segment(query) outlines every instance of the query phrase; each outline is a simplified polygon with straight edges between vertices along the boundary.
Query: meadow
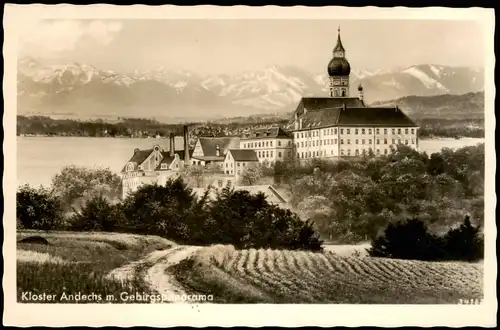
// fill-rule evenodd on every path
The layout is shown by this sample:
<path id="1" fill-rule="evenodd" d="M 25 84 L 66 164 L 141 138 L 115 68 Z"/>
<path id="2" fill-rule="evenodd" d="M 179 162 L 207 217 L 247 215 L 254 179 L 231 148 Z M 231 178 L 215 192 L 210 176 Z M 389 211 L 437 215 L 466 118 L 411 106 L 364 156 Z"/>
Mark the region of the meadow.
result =
<path id="1" fill-rule="evenodd" d="M 143 281 L 138 269 L 137 276 L 124 280 L 115 279 L 108 276 L 110 271 L 139 259 L 154 251 L 170 248 L 174 243 L 160 237 L 113 233 L 59 232 L 43 232 L 31 230 L 22 230 L 17 232 L 17 292 L 18 302 L 29 302 L 23 300 L 23 292 L 31 292 L 35 294 L 48 294 L 57 296 L 54 301 L 36 301 L 55 303 L 59 302 L 106 303 L 106 296 L 111 295 L 117 299 L 115 302 L 119 302 L 119 294 L 123 292 L 134 293 L 150 292 L 150 288 Z M 91 301 L 63 301 L 63 292 L 67 295 L 86 294 L 94 294 L 102 298 Z M 45 238 L 49 244 L 29 243 L 20 242 L 23 238 L 37 236 Z"/>
<path id="2" fill-rule="evenodd" d="M 444 262 L 430 262 L 367 257 L 362 253 L 354 251 L 352 255 L 337 255 L 333 247 L 324 252 L 316 252 L 257 249 L 236 250 L 231 246 L 218 245 L 198 250 L 193 256 L 177 265 L 175 272 L 178 281 L 185 285 L 188 291 L 214 295 L 214 302 L 225 303 L 319 303 L 354 304 L 457 304 L 460 299 L 482 299 L 482 263 Z"/>

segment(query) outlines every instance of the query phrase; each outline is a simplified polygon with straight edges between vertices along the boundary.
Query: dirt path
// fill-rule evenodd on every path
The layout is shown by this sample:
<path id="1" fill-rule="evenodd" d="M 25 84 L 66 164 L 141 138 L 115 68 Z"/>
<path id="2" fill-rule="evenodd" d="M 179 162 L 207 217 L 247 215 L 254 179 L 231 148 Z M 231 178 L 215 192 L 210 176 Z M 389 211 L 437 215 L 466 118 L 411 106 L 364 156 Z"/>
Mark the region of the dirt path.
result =
<path id="1" fill-rule="evenodd" d="M 202 248 L 197 246 L 179 246 L 166 251 L 167 253 L 157 262 L 151 267 L 148 270 L 145 277 L 145 281 L 149 283 L 150 287 L 160 294 L 171 297 L 185 295 L 187 294 L 182 285 L 177 281 L 175 277 L 168 269 L 173 266 L 188 258 L 199 249 Z"/>
<path id="2" fill-rule="evenodd" d="M 195 246 L 175 246 L 165 250 L 152 252 L 143 259 L 127 264 L 112 271 L 108 274 L 108 278 L 112 278 L 121 281 L 131 281 L 145 269 L 144 280 L 151 288 L 159 294 L 170 299 L 187 294 L 182 285 L 176 279 L 169 269 L 189 257 L 201 247 Z"/>

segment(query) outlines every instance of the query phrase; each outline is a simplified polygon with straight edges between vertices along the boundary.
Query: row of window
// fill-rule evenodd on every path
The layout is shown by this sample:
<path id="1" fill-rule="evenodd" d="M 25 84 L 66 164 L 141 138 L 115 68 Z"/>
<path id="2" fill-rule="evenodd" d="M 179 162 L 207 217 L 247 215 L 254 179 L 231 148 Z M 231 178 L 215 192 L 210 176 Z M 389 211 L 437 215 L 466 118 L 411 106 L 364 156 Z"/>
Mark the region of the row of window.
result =
<path id="1" fill-rule="evenodd" d="M 320 150 L 318 151 L 310 151 L 297 153 L 297 158 L 307 158 L 316 157 L 327 156 L 327 154 L 326 150 Z M 333 150 L 330 150 L 330 154 L 333 155 Z"/>
<path id="2" fill-rule="evenodd" d="M 304 141 L 295 143 L 296 148 L 311 147 L 315 147 L 325 145 L 330 145 L 337 144 L 337 139 L 325 139 L 323 144 L 322 140 Z M 371 145 L 372 143 L 372 139 L 355 139 L 355 144 L 362 144 L 362 145 L 366 144 Z M 403 142 L 401 139 L 392 139 L 392 144 L 402 144 Z M 405 146 L 409 144 L 409 140 L 405 139 L 404 141 Z M 346 144 L 351 144 L 351 139 L 346 139 Z M 380 144 L 381 139 L 376 139 L 376 144 Z M 384 144 L 388 144 L 388 139 L 384 138 Z M 411 145 L 415 144 L 415 139 L 411 139 Z M 340 144 L 344 144 L 344 139 L 340 139 Z"/>
<path id="3" fill-rule="evenodd" d="M 320 136 L 320 130 L 315 131 L 299 132 L 295 132 L 295 138 L 316 137 Z M 365 128 L 358 129 L 360 128 L 356 128 L 352 130 L 355 135 L 360 134 L 372 134 L 372 128 L 365 129 Z M 322 130 L 324 136 L 333 135 L 337 135 L 337 128 L 329 128 Z M 351 134 L 351 128 L 340 128 L 340 134 L 344 134 L 344 132 L 347 134 Z M 391 131 L 392 134 L 402 134 L 402 128 L 392 128 Z M 413 128 L 410 129 L 406 128 L 404 130 L 404 134 L 409 134 L 411 131 L 411 134 L 415 134 L 415 129 Z M 380 128 L 376 128 L 375 131 L 376 134 L 380 134 L 381 130 Z M 383 134 L 388 134 L 388 128 L 383 128 Z"/>
<path id="4" fill-rule="evenodd" d="M 297 158 L 303 158 L 301 159 L 315 157 L 327 156 L 328 154 L 326 150 L 320 150 L 318 151 L 310 151 L 297 153 Z M 366 155 L 368 155 L 371 150 L 372 152 L 371 148 L 367 149 L 356 149 L 355 152 L 355 156 Z M 340 155 L 343 156 L 348 155 L 346 156 L 351 156 L 351 149 L 346 149 L 348 150 L 341 149 L 340 151 Z M 380 149 L 376 149 L 376 154 L 380 156 L 381 152 Z M 389 151 L 388 149 L 384 149 L 384 154 L 387 155 Z M 333 150 L 330 150 L 330 155 L 334 155 Z"/>
<path id="5" fill-rule="evenodd" d="M 273 141 L 261 141 L 259 142 L 255 142 L 243 143 L 243 148 L 246 149 L 258 148 L 267 147 L 273 147 Z M 277 146 L 280 147 L 282 146 L 282 141 L 280 140 L 277 141 Z M 291 146 L 292 141 L 288 141 L 288 144 L 284 143 L 283 146 L 287 146 L 285 145 Z"/>
<path id="6" fill-rule="evenodd" d="M 274 153 L 273 153 L 272 149 L 271 151 L 257 151 L 258 158 L 273 158 Z M 283 154 L 280 150 L 277 154 L 278 158 L 282 158 Z M 287 153 L 289 158 L 291 156 L 291 152 L 289 150 Z"/>
<path id="7" fill-rule="evenodd" d="M 237 166 L 238 167 L 242 166 L 244 167 L 246 166 L 246 162 L 236 162 Z M 231 167 L 229 168 L 233 168 L 233 163 L 231 162 L 227 163 L 225 163 L 225 167 L 227 168 Z"/>
<path id="8" fill-rule="evenodd" d="M 367 155 L 373 150 L 370 148 L 368 149 L 361 149 L 361 151 L 358 149 L 355 150 L 355 156 L 363 155 Z M 343 156 L 345 156 L 346 154 L 342 148 L 340 151 L 340 155 Z M 351 156 L 351 149 L 347 149 L 347 150 L 347 156 Z M 381 154 L 380 149 L 376 149 L 376 154 L 379 155 Z M 384 154 L 387 155 L 389 151 L 388 149 L 384 149 Z"/>

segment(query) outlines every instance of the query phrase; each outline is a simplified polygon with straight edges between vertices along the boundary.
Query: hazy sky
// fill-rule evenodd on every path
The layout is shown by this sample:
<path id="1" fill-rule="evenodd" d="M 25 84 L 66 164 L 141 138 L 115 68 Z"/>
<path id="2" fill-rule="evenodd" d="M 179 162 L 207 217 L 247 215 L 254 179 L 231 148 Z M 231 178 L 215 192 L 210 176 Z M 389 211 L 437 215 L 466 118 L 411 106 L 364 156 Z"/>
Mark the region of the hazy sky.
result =
<path id="1" fill-rule="evenodd" d="M 38 57 L 53 57 L 88 63 L 102 69 L 125 71 L 151 69 L 160 66 L 170 69 L 194 71 L 201 74 L 222 73 L 230 74 L 247 70 L 260 69 L 272 64 L 297 66 L 316 73 L 323 72 L 330 58 L 337 39 L 337 29 L 339 25 L 346 54 L 352 68 L 373 70 L 427 63 L 457 66 L 474 66 L 483 67 L 484 45 L 482 27 L 475 21 L 426 20 L 254 20 L 176 20 L 66 21 L 42 21 L 25 27 L 20 36 L 20 54 Z"/>

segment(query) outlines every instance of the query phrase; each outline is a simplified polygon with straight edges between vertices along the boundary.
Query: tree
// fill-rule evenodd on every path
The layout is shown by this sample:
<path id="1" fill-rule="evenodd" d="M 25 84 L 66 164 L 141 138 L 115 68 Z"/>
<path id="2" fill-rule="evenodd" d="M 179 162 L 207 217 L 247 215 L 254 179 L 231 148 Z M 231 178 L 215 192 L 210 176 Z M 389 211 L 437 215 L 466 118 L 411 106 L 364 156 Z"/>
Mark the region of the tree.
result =
<path id="1" fill-rule="evenodd" d="M 463 223 L 457 228 L 450 230 L 445 237 L 446 246 L 445 244 L 446 258 L 452 260 L 459 260 L 474 261 L 482 259 L 484 256 L 484 240 L 480 232 L 479 226 L 473 226 L 471 223 L 470 218 L 467 214 Z"/>
<path id="2" fill-rule="evenodd" d="M 122 217 L 125 219 L 124 230 L 144 234 L 153 234 L 174 239 L 184 240 L 189 238 L 189 229 L 193 222 L 199 221 L 199 216 L 204 214 L 194 214 L 193 207 L 196 206 L 196 197 L 191 188 L 190 190 L 180 177 L 175 179 L 169 179 L 164 186 L 156 184 L 143 185 L 136 191 L 132 193 L 123 201 L 121 209 Z"/>
<path id="3" fill-rule="evenodd" d="M 204 178 L 205 174 L 205 170 L 204 166 L 200 165 L 196 165 L 192 164 L 193 165 L 188 166 L 183 169 L 182 175 L 188 183 L 195 186 L 196 187 L 203 187 Z"/>
<path id="4" fill-rule="evenodd" d="M 102 196 L 94 196 L 85 203 L 81 210 L 72 217 L 71 221 L 71 229 L 75 230 L 90 231 L 113 231 L 119 229 L 120 225 L 118 215 L 114 209 L 120 207 L 120 204 L 112 205 L 107 199 Z"/>
<path id="5" fill-rule="evenodd" d="M 289 210 L 282 209 L 267 202 L 265 196 L 261 193 L 252 195 L 248 191 L 242 190 L 235 191 L 227 187 L 217 193 L 217 198 L 212 202 L 205 220 L 205 231 L 208 235 L 205 242 L 212 243 L 233 244 L 237 248 L 272 248 L 314 250 L 321 250 L 322 242 L 314 227 L 312 222 L 302 220 L 294 213 Z"/>
<path id="6" fill-rule="evenodd" d="M 64 212 L 69 212 L 76 209 L 80 209 L 87 199 L 97 196 L 102 196 L 110 201 L 116 200 L 120 198 L 122 192 L 121 179 L 118 175 L 114 173 L 108 168 L 95 168 L 93 169 L 71 165 L 63 168 L 61 172 L 54 177 L 52 181 L 52 187 L 54 194 L 60 198 Z"/>
<path id="7" fill-rule="evenodd" d="M 18 227 L 29 229 L 38 229 L 47 230 L 60 228 L 62 224 L 62 214 L 61 205 L 59 199 L 48 190 L 42 187 L 37 189 L 33 188 L 28 185 L 24 185 L 19 188 L 17 192 L 16 207 Z"/>
<path id="8" fill-rule="evenodd" d="M 394 224 L 389 224 L 385 230 L 384 234 L 373 240 L 371 248 L 368 251 L 371 256 L 403 259 L 426 260 L 437 260 L 442 259 L 444 253 L 442 241 L 437 237 L 429 233 L 424 223 L 415 218 Z"/>
<path id="9" fill-rule="evenodd" d="M 260 164 L 253 163 L 249 165 L 242 171 L 242 172 L 240 176 L 240 181 L 242 185 L 253 185 L 257 183 L 261 178 L 263 174 L 263 172 L 262 168 Z"/>

